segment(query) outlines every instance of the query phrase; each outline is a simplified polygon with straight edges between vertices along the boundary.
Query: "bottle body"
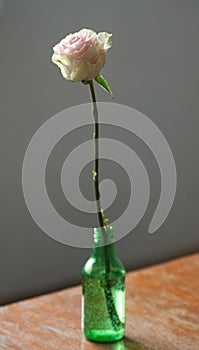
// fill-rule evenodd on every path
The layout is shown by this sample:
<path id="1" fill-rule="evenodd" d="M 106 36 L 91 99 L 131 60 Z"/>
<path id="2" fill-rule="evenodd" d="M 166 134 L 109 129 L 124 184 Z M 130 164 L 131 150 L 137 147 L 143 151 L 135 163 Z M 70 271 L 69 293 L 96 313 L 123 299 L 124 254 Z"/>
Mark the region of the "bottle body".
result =
<path id="1" fill-rule="evenodd" d="M 82 298 L 82 327 L 85 337 L 91 340 L 102 342 L 115 341 L 120 339 L 124 336 L 125 314 L 125 277 L 126 273 L 124 267 L 116 255 L 113 240 L 113 229 L 109 228 L 110 235 L 109 238 L 109 244 L 101 246 L 102 242 L 101 228 L 97 228 L 95 231 L 95 239 L 98 234 L 92 255 L 83 267 L 82 278 L 82 285 L 83 289 Z"/>

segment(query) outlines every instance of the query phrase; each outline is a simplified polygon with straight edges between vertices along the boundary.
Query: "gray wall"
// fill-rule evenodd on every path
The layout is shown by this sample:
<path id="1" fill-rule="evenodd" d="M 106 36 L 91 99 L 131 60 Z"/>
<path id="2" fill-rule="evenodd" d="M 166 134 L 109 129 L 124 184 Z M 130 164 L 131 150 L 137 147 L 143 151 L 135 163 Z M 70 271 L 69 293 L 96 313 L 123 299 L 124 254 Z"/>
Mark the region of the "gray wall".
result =
<path id="1" fill-rule="evenodd" d="M 112 86 L 115 96 L 115 102 L 130 106 L 144 113 L 158 126 L 166 138 L 173 152 L 177 166 L 178 184 L 175 202 L 167 219 L 154 235 L 148 235 L 147 229 L 157 203 L 160 186 L 159 174 L 153 156 L 136 137 L 131 137 L 132 147 L 142 159 L 150 176 L 151 186 L 150 204 L 143 219 L 133 232 L 117 243 L 119 255 L 128 269 L 138 268 L 196 251 L 199 247 L 198 182 L 199 175 L 198 152 L 198 92 L 199 74 L 198 70 L 199 54 L 198 36 L 199 24 L 199 2 L 195 0 L 152 0 L 98 1 L 34 0 L 0 0 L 0 62 L 1 76 L 0 80 L 1 142 L 1 204 L 0 217 L 1 229 L 0 260 L 0 300 L 1 304 L 75 284 L 80 282 L 82 265 L 90 254 L 90 250 L 75 248 L 63 245 L 50 238 L 40 230 L 31 217 L 26 207 L 22 193 L 21 174 L 24 155 L 30 140 L 38 128 L 53 115 L 65 108 L 89 101 L 88 90 L 81 84 L 72 84 L 63 80 L 57 69 L 50 61 L 52 46 L 68 33 L 84 27 L 91 28 L 97 31 L 113 32 L 113 47 L 109 53 L 108 62 L 103 72 Z M 109 97 L 98 88 L 98 101 L 110 101 Z M 61 205 L 57 196 L 57 205 Z M 53 166 L 56 168 L 56 158 Z"/>

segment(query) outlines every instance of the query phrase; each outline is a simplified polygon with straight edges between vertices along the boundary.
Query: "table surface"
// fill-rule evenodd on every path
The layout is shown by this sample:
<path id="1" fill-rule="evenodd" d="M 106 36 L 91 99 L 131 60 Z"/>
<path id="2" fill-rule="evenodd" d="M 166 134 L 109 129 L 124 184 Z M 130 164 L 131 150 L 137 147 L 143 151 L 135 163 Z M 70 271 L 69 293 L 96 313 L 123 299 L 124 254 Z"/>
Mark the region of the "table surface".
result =
<path id="1" fill-rule="evenodd" d="M 130 350 L 199 350 L 199 302 L 198 298 L 199 292 L 199 253 L 190 256 L 181 258 L 133 272 L 128 272 L 126 281 L 127 293 L 126 318 L 126 331 L 124 340 L 113 343 L 100 344 L 87 341 L 83 336 L 81 330 L 81 287 L 79 286 L 12 304 L 0 308 L 0 350 L 6 349 L 13 350 L 90 350 L 95 349 Z"/>

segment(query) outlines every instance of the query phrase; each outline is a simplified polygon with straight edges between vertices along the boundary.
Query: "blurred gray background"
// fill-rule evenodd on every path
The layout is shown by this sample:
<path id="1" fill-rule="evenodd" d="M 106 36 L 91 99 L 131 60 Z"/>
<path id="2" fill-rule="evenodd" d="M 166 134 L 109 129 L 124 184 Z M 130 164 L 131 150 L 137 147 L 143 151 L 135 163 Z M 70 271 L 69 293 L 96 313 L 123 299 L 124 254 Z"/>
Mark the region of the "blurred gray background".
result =
<path id="1" fill-rule="evenodd" d="M 0 74 L 1 158 L 1 200 L 0 221 L 1 225 L 0 264 L 0 303 L 3 304 L 53 290 L 80 283 L 82 266 L 91 253 L 89 249 L 75 248 L 63 245 L 55 241 L 42 232 L 30 216 L 23 197 L 21 176 L 23 159 L 30 140 L 39 127 L 53 115 L 66 108 L 79 104 L 89 102 L 89 95 L 86 87 L 82 84 L 66 82 L 61 76 L 57 67 L 51 63 L 52 47 L 69 32 L 75 32 L 84 27 L 113 33 L 113 46 L 108 55 L 108 61 L 102 73 L 108 80 L 114 92 L 115 102 L 133 107 L 148 116 L 160 129 L 171 147 L 176 163 L 178 178 L 178 184 L 175 202 L 167 219 L 155 234 L 148 235 L 148 227 L 156 207 L 160 190 L 160 177 L 154 157 L 143 143 L 133 135 L 126 135 L 129 144 L 143 161 L 149 174 L 151 189 L 150 202 L 144 217 L 134 231 L 117 243 L 118 254 L 128 269 L 135 269 L 177 257 L 197 251 L 199 246 L 199 217 L 198 213 L 199 201 L 198 189 L 199 167 L 198 159 L 199 151 L 198 133 L 199 121 L 198 115 L 199 59 L 199 0 L 154 0 L 98 1 L 34 0 L 0 0 Z M 64 203 L 56 191 L 58 179 L 55 173 L 59 162 L 65 151 L 62 146 L 52 159 L 47 178 L 48 188 L 57 207 L 64 211 Z M 98 101 L 110 101 L 110 97 L 97 87 Z M 125 180 L 120 186 L 126 186 Z M 81 143 L 81 133 L 78 137 Z M 85 188 L 90 188 L 87 182 Z"/>

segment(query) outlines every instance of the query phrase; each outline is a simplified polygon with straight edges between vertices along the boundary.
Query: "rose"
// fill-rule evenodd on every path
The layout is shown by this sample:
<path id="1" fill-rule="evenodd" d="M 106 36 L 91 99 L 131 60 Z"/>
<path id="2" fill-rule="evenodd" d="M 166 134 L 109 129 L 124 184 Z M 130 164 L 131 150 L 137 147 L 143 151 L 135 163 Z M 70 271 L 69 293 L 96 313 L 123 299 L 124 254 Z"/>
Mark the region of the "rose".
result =
<path id="1" fill-rule="evenodd" d="M 52 56 L 52 61 L 59 67 L 64 78 L 69 80 L 76 81 L 90 81 L 95 78 L 96 78 L 99 73 L 103 67 L 106 61 L 106 55 L 108 50 L 112 44 L 111 38 L 112 34 L 104 32 L 97 33 L 89 29 L 83 29 L 78 32 L 68 35 L 57 44 L 53 47 L 54 53 Z"/>

